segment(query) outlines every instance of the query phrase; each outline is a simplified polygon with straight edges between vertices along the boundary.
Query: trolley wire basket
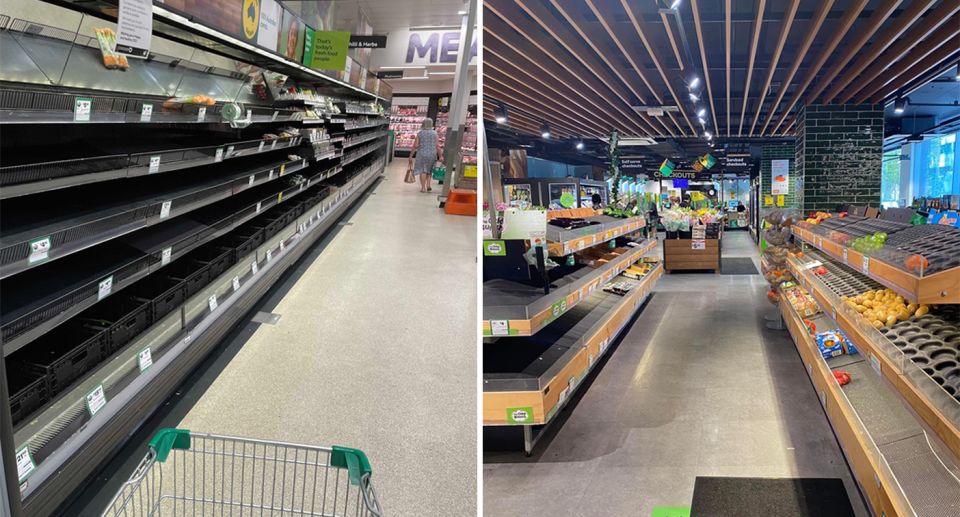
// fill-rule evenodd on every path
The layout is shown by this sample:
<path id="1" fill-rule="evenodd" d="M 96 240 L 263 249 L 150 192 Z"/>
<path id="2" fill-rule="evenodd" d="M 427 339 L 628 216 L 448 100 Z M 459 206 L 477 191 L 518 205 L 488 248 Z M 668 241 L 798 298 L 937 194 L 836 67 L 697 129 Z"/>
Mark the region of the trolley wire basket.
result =
<path id="1" fill-rule="evenodd" d="M 163 429 L 150 441 L 148 453 L 102 515 L 106 517 L 239 516 L 266 516 L 383 517 L 372 485 L 370 464 L 362 451 L 337 446 L 321 447 L 199 433 L 175 429 Z"/>

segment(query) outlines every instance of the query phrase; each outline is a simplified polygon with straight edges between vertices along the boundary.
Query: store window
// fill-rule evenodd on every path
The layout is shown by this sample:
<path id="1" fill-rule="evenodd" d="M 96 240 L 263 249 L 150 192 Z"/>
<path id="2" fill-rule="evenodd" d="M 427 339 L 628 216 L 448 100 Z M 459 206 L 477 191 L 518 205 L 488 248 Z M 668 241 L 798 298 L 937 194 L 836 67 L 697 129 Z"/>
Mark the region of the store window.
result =
<path id="1" fill-rule="evenodd" d="M 900 198 L 900 165 L 901 147 L 894 150 L 888 151 L 883 154 L 882 167 L 881 196 L 881 203 L 886 208 L 899 206 L 898 201 Z"/>
<path id="2" fill-rule="evenodd" d="M 914 197 L 934 198 L 946 195 L 953 195 L 960 194 L 960 176 L 956 172 L 957 164 L 956 146 L 957 132 L 937 138 L 925 141 L 915 146 L 915 158 L 913 172 Z"/>

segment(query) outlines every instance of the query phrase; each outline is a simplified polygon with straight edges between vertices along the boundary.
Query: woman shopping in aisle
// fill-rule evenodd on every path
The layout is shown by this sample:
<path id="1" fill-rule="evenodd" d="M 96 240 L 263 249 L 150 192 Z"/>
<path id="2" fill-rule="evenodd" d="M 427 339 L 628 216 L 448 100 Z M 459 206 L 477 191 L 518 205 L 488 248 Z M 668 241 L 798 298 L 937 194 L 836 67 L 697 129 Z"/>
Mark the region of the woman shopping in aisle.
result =
<path id="1" fill-rule="evenodd" d="M 409 167 L 413 169 L 413 174 L 419 176 L 422 193 L 432 191 L 430 184 L 434 165 L 438 160 L 443 165 L 443 159 L 436 130 L 434 130 L 432 118 L 425 118 L 422 123 L 421 129 L 415 138 L 409 160 Z"/>

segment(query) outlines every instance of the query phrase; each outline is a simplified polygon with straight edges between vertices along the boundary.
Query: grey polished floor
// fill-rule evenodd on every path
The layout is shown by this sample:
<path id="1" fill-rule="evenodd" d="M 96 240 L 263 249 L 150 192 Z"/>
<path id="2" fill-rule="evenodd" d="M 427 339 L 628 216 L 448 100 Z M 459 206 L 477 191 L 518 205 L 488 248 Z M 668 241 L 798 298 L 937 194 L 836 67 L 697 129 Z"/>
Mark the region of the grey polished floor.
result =
<path id="1" fill-rule="evenodd" d="M 671 274 L 661 278 L 650 301 L 537 446 L 531 459 L 520 453 L 485 453 L 483 469 L 484 514 L 489 516 L 536 515 L 569 516 L 650 515 L 655 506 L 690 506 L 695 476 L 800 477 L 842 477 L 857 515 L 867 514 L 834 435 L 787 331 L 766 330 L 763 317 L 774 310 L 765 297 L 767 286 L 761 275 Z M 728 232 L 724 239 L 724 256 L 754 257 L 758 251 L 747 232 Z"/>

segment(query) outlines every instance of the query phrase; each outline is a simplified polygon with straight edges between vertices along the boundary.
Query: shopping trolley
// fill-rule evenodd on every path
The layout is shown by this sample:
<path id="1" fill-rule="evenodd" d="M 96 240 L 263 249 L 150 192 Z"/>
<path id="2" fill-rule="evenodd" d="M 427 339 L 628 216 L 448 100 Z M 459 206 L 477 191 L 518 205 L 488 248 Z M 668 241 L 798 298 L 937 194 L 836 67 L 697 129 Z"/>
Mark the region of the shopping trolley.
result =
<path id="1" fill-rule="evenodd" d="M 241 516 L 268 516 L 383 517 L 371 481 L 371 469 L 365 454 L 359 450 L 335 446 L 330 448 L 199 433 L 175 429 L 163 429 L 151 440 L 147 454 L 104 512 L 102 517 Z"/>

